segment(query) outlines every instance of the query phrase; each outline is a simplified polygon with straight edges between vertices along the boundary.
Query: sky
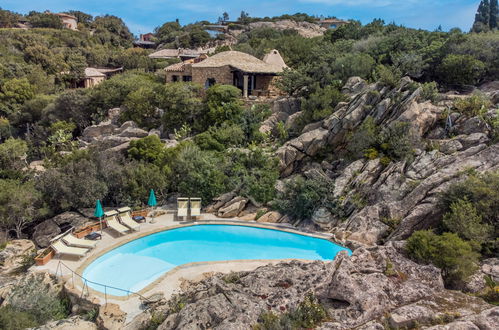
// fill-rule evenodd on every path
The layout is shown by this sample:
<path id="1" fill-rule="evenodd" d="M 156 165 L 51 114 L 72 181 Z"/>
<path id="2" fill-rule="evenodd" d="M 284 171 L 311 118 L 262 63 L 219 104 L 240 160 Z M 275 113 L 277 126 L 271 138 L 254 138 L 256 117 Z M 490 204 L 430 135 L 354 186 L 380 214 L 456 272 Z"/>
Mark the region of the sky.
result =
<path id="1" fill-rule="evenodd" d="M 145 0 L 0 0 L 0 7 L 6 9 L 21 13 L 26 13 L 32 10 L 41 11 L 49 10 L 55 12 L 71 10 L 79 10 L 96 16 L 107 14 L 115 15 L 122 18 L 134 34 L 151 32 L 155 27 L 178 18 L 182 24 L 203 20 L 215 21 L 224 12 L 228 12 L 231 19 L 236 19 L 243 10 L 256 17 L 273 16 L 302 12 L 312 15 L 334 16 L 344 19 L 356 19 L 365 24 L 376 18 L 383 18 L 387 23 L 392 22 L 409 27 L 434 30 L 441 25 L 444 30 L 448 30 L 454 27 L 458 27 L 465 31 L 469 30 L 474 20 L 474 16 L 480 0 L 274 0 L 268 1 L 252 0 Z"/>

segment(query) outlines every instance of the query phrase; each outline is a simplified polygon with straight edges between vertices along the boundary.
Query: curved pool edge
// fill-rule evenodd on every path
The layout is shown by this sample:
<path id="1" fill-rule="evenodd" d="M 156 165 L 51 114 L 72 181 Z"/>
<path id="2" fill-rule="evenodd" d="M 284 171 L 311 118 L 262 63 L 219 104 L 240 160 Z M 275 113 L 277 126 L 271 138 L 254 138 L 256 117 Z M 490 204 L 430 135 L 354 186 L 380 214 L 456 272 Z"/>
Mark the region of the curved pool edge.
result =
<path id="1" fill-rule="evenodd" d="M 334 236 L 331 236 L 320 233 L 309 233 L 300 231 L 292 228 L 266 223 L 265 224 L 254 222 L 231 220 L 204 220 L 193 222 L 183 223 L 165 228 L 160 228 L 146 232 L 138 232 L 133 235 L 121 236 L 127 238 L 104 249 L 98 253 L 87 258 L 75 271 L 78 274 L 82 275 L 85 269 L 94 261 L 104 255 L 122 246 L 131 242 L 151 235 L 176 229 L 201 225 L 230 225 L 246 227 L 252 227 L 286 232 L 328 241 L 340 246 L 351 254 L 353 251 L 333 240 Z M 191 268 L 197 266 L 204 265 L 230 263 L 257 262 L 267 263 L 280 262 L 288 262 L 293 260 L 297 260 L 305 262 L 314 262 L 315 260 L 300 259 L 292 258 L 290 259 L 252 259 L 199 262 L 193 262 L 180 265 L 166 272 L 138 292 L 134 292 L 128 296 L 117 296 L 103 293 L 88 286 L 85 289 L 95 296 L 122 301 L 126 301 L 137 294 L 142 296 L 155 287 L 167 277 L 183 269 Z M 82 279 L 77 276 L 76 283 L 83 289 L 84 283 Z"/>

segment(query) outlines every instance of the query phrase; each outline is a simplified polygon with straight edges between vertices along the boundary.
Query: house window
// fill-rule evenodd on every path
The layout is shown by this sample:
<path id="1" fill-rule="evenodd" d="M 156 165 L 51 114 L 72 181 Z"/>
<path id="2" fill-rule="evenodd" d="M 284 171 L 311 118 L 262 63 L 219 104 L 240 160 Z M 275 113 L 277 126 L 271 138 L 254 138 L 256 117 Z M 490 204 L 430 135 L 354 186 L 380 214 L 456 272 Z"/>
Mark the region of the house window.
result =
<path id="1" fill-rule="evenodd" d="M 205 88 L 208 88 L 216 84 L 216 80 L 213 78 L 208 78 L 205 83 Z"/>
<path id="2" fill-rule="evenodd" d="M 191 82 L 192 80 L 192 76 L 183 76 L 183 82 Z"/>
<path id="3" fill-rule="evenodd" d="M 177 75 L 173 75 L 172 78 L 172 82 L 178 82 L 179 80 L 179 76 Z"/>

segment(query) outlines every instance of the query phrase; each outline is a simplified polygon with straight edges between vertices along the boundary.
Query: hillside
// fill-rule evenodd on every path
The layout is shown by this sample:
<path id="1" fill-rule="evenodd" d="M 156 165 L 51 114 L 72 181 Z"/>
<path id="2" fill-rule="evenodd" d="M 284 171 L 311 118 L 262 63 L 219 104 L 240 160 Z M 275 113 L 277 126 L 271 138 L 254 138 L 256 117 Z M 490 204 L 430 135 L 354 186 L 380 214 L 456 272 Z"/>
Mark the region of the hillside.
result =
<path id="1" fill-rule="evenodd" d="M 65 324 L 78 328 L 119 328 L 138 329 L 198 329 L 301 329 L 466 328 L 493 329 L 499 327 L 498 295 L 499 265 L 499 31 L 476 23 L 473 32 L 416 30 L 377 20 L 365 25 L 353 20 L 332 30 L 320 26 L 315 18 L 302 14 L 256 19 L 243 14 L 237 22 L 224 22 L 224 33 L 214 37 L 204 30 L 210 21 L 184 25 L 168 21 L 151 34 L 155 49 L 133 48 L 133 36 L 121 18 L 110 16 L 93 17 L 78 11 L 69 12 L 78 19 L 78 30 L 64 29 L 52 14 L 34 12 L 24 17 L 1 9 L 0 28 L 0 229 L 0 328 L 13 329 L 32 327 L 53 328 Z M 125 206 L 143 209 L 152 188 L 159 206 L 172 210 L 177 197 L 200 197 L 205 211 L 213 217 L 282 225 L 304 232 L 321 232 L 354 251 L 351 257 L 343 254 L 330 262 L 287 262 L 259 267 L 254 271 L 225 274 L 207 274 L 202 281 L 186 282 L 179 295 L 169 296 L 160 291 L 142 314 L 127 317 L 115 304 L 100 308 L 94 299 L 81 297 L 55 276 L 31 270 L 34 255 L 49 247 L 52 240 L 69 228 L 80 228 L 90 223 L 97 199 L 107 210 Z M 236 72 L 252 67 L 248 63 L 231 65 L 230 85 L 223 85 L 202 77 L 206 84 L 191 83 L 192 78 L 165 83 L 168 70 L 193 70 L 206 58 L 154 59 L 147 56 L 158 49 L 211 49 L 214 62 L 240 52 L 260 70 L 249 79 L 244 70 L 244 88 L 262 92 L 256 81 L 267 74 L 275 85 L 268 94 L 244 96 Z M 269 72 L 268 54 L 280 54 L 287 68 Z M 91 68 L 102 78 L 92 88 L 79 88 Z M 30 28 L 15 28 L 20 21 Z"/>

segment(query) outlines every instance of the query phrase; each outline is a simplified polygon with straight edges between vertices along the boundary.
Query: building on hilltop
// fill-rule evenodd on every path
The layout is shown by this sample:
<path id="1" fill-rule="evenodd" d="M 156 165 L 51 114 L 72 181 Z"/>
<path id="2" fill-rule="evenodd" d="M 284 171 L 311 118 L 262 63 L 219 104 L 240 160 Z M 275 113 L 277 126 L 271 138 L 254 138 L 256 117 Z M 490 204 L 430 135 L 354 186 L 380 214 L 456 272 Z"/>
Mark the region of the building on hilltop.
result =
<path id="1" fill-rule="evenodd" d="M 335 29 L 343 25 L 350 23 L 347 21 L 335 18 L 324 18 L 317 21 L 317 23 L 322 27 L 328 29 Z"/>
<path id="2" fill-rule="evenodd" d="M 123 71 L 123 67 L 117 68 L 93 68 L 89 67 L 85 69 L 85 76 L 83 80 L 78 84 L 78 87 L 85 88 L 90 88 L 95 86 L 101 83 L 108 78 L 114 75 Z"/>
<path id="3" fill-rule="evenodd" d="M 277 50 L 273 50 L 261 60 L 251 55 L 237 51 L 225 51 L 204 59 L 191 60 L 177 63 L 165 68 L 167 83 L 183 81 L 187 82 L 191 81 L 202 85 L 207 88 L 215 84 L 223 84 L 235 86 L 242 90 L 244 97 L 253 96 L 270 96 L 278 94 L 275 84 L 275 79 L 287 66 Z"/>
<path id="4" fill-rule="evenodd" d="M 54 15 L 59 16 L 62 21 L 64 27 L 68 29 L 75 30 L 76 32 L 77 28 L 77 19 L 75 16 L 64 13 L 56 13 Z"/>
<path id="5" fill-rule="evenodd" d="M 163 49 L 155 52 L 149 55 L 150 58 L 157 59 L 169 59 L 178 58 L 184 61 L 197 58 L 204 54 L 206 56 L 207 52 L 200 49 L 195 50 L 193 49 L 187 49 L 179 48 L 177 49 Z"/>
<path id="6" fill-rule="evenodd" d="M 137 47 L 148 49 L 154 48 L 156 47 L 156 43 L 153 41 L 154 35 L 153 33 L 148 33 L 144 34 L 140 34 L 139 40 L 134 41 L 133 44 L 136 48 Z"/>

